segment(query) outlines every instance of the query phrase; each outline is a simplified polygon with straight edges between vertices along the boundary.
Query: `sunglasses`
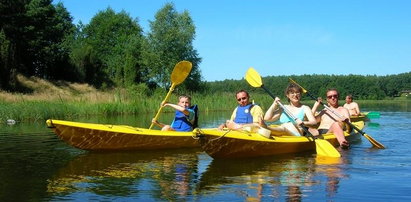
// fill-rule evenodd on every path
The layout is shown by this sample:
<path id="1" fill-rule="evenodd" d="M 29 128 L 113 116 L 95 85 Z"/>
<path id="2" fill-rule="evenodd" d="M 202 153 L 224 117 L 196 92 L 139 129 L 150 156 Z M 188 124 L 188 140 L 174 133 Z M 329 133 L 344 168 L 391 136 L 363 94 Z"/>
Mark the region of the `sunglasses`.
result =
<path id="1" fill-rule="evenodd" d="M 332 99 L 333 98 L 338 99 L 338 95 L 331 95 L 327 96 L 328 99 Z"/>
<path id="2" fill-rule="evenodd" d="M 248 97 L 243 97 L 241 98 L 236 99 L 239 101 L 248 99 L 246 98 Z"/>

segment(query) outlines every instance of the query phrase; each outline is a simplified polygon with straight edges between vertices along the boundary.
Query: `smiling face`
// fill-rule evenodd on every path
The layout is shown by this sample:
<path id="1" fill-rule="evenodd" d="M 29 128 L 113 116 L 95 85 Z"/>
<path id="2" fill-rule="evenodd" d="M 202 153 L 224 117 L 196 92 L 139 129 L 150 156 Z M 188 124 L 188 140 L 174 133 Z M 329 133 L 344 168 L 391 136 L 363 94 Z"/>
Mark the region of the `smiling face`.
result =
<path id="1" fill-rule="evenodd" d="M 338 107 L 338 101 L 339 95 L 337 91 L 335 90 L 329 90 L 326 95 L 327 97 L 327 102 L 328 102 L 330 106 L 337 107 Z"/>
<path id="2" fill-rule="evenodd" d="M 299 91 L 299 90 L 295 88 L 291 88 L 287 93 L 287 95 L 286 95 L 290 103 L 291 102 L 296 102 L 300 101 L 301 97 L 301 91 Z"/>
<path id="3" fill-rule="evenodd" d="M 242 91 L 240 91 L 240 92 L 236 94 L 236 98 L 239 105 L 242 106 L 246 106 L 249 102 L 249 97 L 247 93 Z"/>
<path id="4" fill-rule="evenodd" d="M 191 99 L 189 97 L 185 96 L 181 96 L 179 99 L 178 105 L 187 108 L 191 106 Z"/>

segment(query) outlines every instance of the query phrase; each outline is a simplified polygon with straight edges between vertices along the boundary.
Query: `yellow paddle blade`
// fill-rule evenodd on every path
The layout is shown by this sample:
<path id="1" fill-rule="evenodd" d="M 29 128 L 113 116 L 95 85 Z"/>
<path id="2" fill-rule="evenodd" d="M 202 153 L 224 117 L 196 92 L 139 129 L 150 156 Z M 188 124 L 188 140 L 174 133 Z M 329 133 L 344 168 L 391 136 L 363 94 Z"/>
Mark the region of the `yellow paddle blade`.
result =
<path id="1" fill-rule="evenodd" d="M 385 146 L 380 143 L 367 134 L 362 135 L 367 139 L 368 139 L 371 144 L 376 147 L 380 149 L 385 149 Z"/>
<path id="2" fill-rule="evenodd" d="M 303 93 L 307 93 L 307 90 L 303 88 L 303 87 L 293 80 L 294 79 L 289 78 L 290 82 L 293 83 L 298 86 L 302 89 Z"/>
<path id="3" fill-rule="evenodd" d="M 246 80 L 251 86 L 256 87 L 261 87 L 263 85 L 261 76 L 259 74 L 253 67 L 250 67 L 247 71 L 245 77 Z"/>
<path id="4" fill-rule="evenodd" d="M 192 63 L 188 61 L 180 61 L 180 62 L 176 64 L 171 75 L 171 82 L 177 85 L 183 82 L 186 78 L 190 72 L 192 68 Z"/>
<path id="5" fill-rule="evenodd" d="M 336 157 L 341 157 L 341 155 L 332 144 L 325 140 L 320 139 L 316 139 L 315 141 L 316 145 L 316 151 L 317 155 L 321 156 Z"/>

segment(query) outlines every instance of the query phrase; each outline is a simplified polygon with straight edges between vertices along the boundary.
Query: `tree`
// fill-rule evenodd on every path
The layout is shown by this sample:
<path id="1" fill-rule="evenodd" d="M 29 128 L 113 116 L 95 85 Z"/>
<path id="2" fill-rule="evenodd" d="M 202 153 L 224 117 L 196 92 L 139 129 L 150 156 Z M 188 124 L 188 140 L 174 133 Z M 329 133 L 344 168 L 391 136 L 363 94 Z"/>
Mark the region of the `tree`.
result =
<path id="1" fill-rule="evenodd" d="M 149 77 L 161 87 L 166 88 L 170 86 L 170 75 L 176 63 L 182 60 L 192 61 L 193 67 L 189 76 L 184 83 L 187 90 L 198 90 L 201 85 L 201 72 L 198 66 L 201 60 L 197 52 L 193 47 L 192 43 L 195 37 L 195 26 L 187 10 L 180 14 L 176 11 L 172 3 L 168 3 L 156 13 L 154 21 L 150 21 L 150 31 L 147 37 L 147 42 L 144 47 L 143 58 L 143 63 L 147 68 Z"/>
<path id="2" fill-rule="evenodd" d="M 75 42 L 72 47 L 71 59 L 84 77 L 84 80 L 89 82 L 97 87 L 114 85 L 119 86 L 125 86 L 130 85 L 136 82 L 141 82 L 141 75 L 143 71 L 140 65 L 140 56 L 143 38 L 142 34 L 142 30 L 137 21 L 132 19 L 126 12 L 114 13 L 116 12 L 110 8 L 98 13 L 93 17 L 88 25 L 84 26 L 79 26 L 75 38 Z"/>
<path id="3" fill-rule="evenodd" d="M 72 67 L 63 65 L 67 63 L 68 49 L 64 44 L 67 38 L 74 30 L 71 17 L 61 3 L 57 4 L 56 6 L 52 5 L 51 0 L 18 0 L 14 1 L 8 0 L 1 0 L 0 5 L 1 16 L 0 21 L 1 29 L 3 34 L 2 39 L 7 44 L 2 44 L 2 60 L 3 65 L 9 65 L 1 68 L 9 75 L 10 83 L 18 72 L 30 76 L 38 76 L 44 78 L 52 79 L 66 76 L 65 71 Z"/>

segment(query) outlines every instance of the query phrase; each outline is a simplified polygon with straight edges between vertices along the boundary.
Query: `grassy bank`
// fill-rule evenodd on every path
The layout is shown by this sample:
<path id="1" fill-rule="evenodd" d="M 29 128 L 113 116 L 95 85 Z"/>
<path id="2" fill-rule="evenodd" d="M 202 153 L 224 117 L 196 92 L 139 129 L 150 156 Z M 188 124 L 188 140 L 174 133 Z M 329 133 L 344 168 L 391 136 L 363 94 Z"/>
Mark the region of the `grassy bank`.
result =
<path id="1" fill-rule="evenodd" d="M 11 119 L 18 121 L 43 121 L 49 118 L 60 119 L 68 119 L 72 117 L 102 115 L 104 116 L 126 114 L 144 114 L 148 113 L 155 114 L 159 108 L 161 102 L 165 97 L 167 91 L 159 89 L 149 96 L 137 88 L 127 89 L 113 89 L 104 91 L 100 91 L 86 84 L 71 83 L 65 82 L 51 82 L 36 78 L 27 78 L 23 76 L 18 76 L 19 83 L 27 89 L 27 93 L 12 93 L 0 91 L 0 122 L 4 123 L 6 120 Z M 235 105 L 234 95 L 227 93 L 207 95 L 194 94 L 192 102 L 201 106 L 200 111 L 206 111 L 232 109 Z M 169 102 L 176 103 L 178 95 L 174 94 L 170 97 Z M 169 108 L 165 108 L 163 112 L 173 112 Z"/>
<path id="2" fill-rule="evenodd" d="M 145 114 L 149 113 L 154 115 L 157 111 L 161 102 L 164 98 L 167 92 L 161 89 L 148 96 L 137 88 L 129 89 L 117 89 L 100 91 L 86 84 L 59 82 L 52 83 L 38 78 L 27 78 L 19 76 L 19 82 L 28 89 L 29 93 L 20 94 L 4 92 L 0 91 L 0 122 L 3 123 L 8 119 L 12 119 L 18 121 L 43 121 L 49 118 L 58 119 L 68 119 L 81 116 L 92 116 L 96 115 L 109 116 L 125 114 Z M 200 106 L 200 111 L 216 111 L 227 110 L 231 111 L 236 105 L 234 93 L 195 94 L 191 95 L 193 99 L 192 102 Z M 363 109 L 365 107 L 372 110 L 376 110 L 384 109 L 398 111 L 411 111 L 410 106 L 411 102 L 410 99 L 400 99 L 396 100 L 356 100 Z M 262 92 L 252 93 L 251 98 L 264 109 L 268 108 L 273 100 L 266 94 Z M 171 96 L 169 101 L 174 103 L 177 102 L 177 92 Z M 312 106 L 313 101 L 303 101 L 303 103 Z M 169 108 L 165 108 L 163 112 L 173 112 Z M 286 99 L 282 98 L 284 104 Z"/>

